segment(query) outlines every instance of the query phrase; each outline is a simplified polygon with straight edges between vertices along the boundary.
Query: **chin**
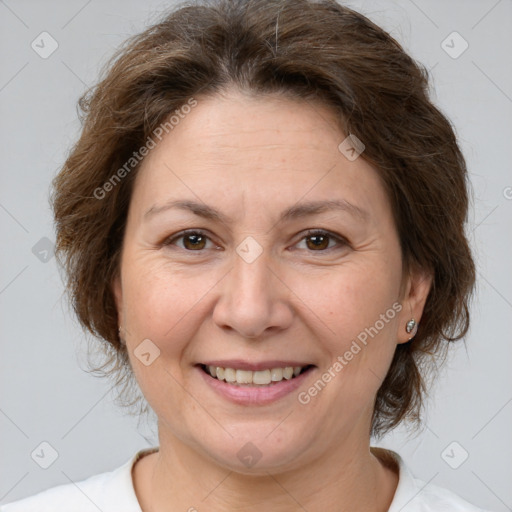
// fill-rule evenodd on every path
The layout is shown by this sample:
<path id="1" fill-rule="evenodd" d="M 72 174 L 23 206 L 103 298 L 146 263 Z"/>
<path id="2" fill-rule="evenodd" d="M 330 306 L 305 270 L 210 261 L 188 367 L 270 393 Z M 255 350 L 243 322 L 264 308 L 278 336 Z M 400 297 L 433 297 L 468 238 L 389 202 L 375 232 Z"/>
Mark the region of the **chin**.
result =
<path id="1" fill-rule="evenodd" d="M 279 473 L 303 466 L 306 462 L 306 454 L 312 447 L 314 437 L 300 432 L 295 428 L 291 431 L 280 429 L 278 433 L 276 427 L 281 420 L 265 423 L 264 429 L 261 424 L 248 427 L 245 422 L 242 430 L 244 435 L 234 435 L 233 437 L 221 436 L 221 439 L 213 439 L 207 444 L 207 436 L 202 436 L 195 449 L 206 454 L 216 464 L 226 469 L 240 474 L 258 476 L 268 476 L 268 473 Z"/>

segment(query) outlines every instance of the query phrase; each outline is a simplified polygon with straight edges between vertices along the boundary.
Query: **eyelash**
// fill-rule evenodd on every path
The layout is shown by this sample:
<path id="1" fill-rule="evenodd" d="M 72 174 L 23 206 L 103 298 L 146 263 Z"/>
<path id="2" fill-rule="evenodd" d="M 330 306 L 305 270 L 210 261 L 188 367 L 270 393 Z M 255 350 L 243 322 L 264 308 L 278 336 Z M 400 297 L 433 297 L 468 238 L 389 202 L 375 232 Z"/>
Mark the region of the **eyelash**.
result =
<path id="1" fill-rule="evenodd" d="M 342 237 L 325 230 L 317 229 L 310 229 L 312 230 L 307 230 L 303 237 L 298 241 L 300 242 L 309 237 L 318 236 L 326 236 L 338 242 L 338 249 L 349 245 L 348 241 Z M 173 245 L 175 241 L 191 235 L 199 235 L 211 241 L 210 237 L 202 229 L 193 229 L 181 232 L 171 238 L 171 237 L 168 238 L 161 244 L 165 246 Z M 307 252 L 316 253 L 314 252 L 324 253 L 337 248 L 335 247 L 329 247 L 327 248 L 316 251 L 312 250 Z M 180 248 L 187 252 L 192 253 L 196 252 L 201 253 L 206 249 L 197 250 L 197 251 Z"/>

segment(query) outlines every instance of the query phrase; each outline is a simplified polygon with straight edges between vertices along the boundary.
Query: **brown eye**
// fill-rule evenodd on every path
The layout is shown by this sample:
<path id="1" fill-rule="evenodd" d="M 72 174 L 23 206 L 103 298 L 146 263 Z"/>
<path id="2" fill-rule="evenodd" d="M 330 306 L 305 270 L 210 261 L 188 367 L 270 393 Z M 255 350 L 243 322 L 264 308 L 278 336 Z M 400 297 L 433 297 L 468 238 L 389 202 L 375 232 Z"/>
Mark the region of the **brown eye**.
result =
<path id="1" fill-rule="evenodd" d="M 306 241 L 306 247 L 309 251 L 314 252 L 326 252 L 330 249 L 335 248 L 336 244 L 338 248 L 346 246 L 348 244 L 343 239 L 330 233 L 326 231 L 320 230 L 313 230 L 308 232 L 307 232 L 306 236 L 301 239 Z M 332 240 L 334 244 L 329 245 Z"/>
<path id="2" fill-rule="evenodd" d="M 188 234 L 183 236 L 184 244 L 185 248 L 193 250 L 199 249 L 203 249 L 206 241 L 206 237 L 200 234 Z"/>
<path id="3" fill-rule="evenodd" d="M 183 232 L 172 238 L 165 241 L 163 245 L 168 246 L 172 245 L 176 245 L 181 248 L 187 251 L 192 252 L 198 252 L 206 248 L 206 244 L 209 239 L 209 237 L 200 231 L 189 231 L 187 232 Z M 183 241 L 182 245 L 175 243 L 180 240 L 184 240 Z"/>
<path id="4" fill-rule="evenodd" d="M 324 235 L 311 235 L 305 238 L 311 242 L 312 243 L 307 243 L 308 248 L 315 250 L 318 249 L 325 249 L 328 247 L 329 243 L 329 237 Z"/>

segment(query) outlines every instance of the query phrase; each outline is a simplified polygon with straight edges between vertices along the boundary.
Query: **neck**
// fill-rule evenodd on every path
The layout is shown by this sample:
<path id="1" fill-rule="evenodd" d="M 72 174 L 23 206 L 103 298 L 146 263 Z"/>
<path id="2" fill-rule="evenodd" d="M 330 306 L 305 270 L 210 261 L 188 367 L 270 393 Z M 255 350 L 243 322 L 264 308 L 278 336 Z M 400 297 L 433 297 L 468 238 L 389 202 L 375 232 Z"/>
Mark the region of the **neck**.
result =
<path id="1" fill-rule="evenodd" d="M 310 461 L 307 468 L 302 467 L 283 471 L 269 471 L 256 476 L 238 473 L 218 465 L 170 434 L 160 435 L 160 450 L 153 455 L 153 461 L 139 485 L 139 499 L 144 512 L 170 512 L 178 510 L 190 511 L 207 509 L 213 512 L 229 510 L 235 511 L 259 512 L 262 507 L 278 512 L 283 512 L 302 508 L 311 512 L 318 510 L 325 512 L 386 512 L 390 506 L 398 481 L 397 471 L 378 458 L 379 450 L 369 451 L 369 438 L 357 440 L 351 433 L 332 449 Z"/>

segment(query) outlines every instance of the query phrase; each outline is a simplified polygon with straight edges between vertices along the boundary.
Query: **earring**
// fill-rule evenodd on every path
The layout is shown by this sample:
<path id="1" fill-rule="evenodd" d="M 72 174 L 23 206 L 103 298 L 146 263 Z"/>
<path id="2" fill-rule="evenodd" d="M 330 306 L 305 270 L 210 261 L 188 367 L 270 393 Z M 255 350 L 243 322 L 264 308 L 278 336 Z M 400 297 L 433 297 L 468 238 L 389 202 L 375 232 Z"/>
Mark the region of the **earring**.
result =
<path id="1" fill-rule="evenodd" d="M 406 324 L 406 326 L 405 328 L 407 333 L 413 333 L 411 337 L 408 339 L 412 339 L 416 333 L 417 329 L 417 322 L 413 319 L 415 318 L 411 318 Z"/>
<path id="2" fill-rule="evenodd" d="M 125 342 L 123 338 L 122 340 L 121 333 L 121 326 L 119 326 L 118 332 L 118 336 L 121 344 L 124 345 L 125 345 Z"/>

